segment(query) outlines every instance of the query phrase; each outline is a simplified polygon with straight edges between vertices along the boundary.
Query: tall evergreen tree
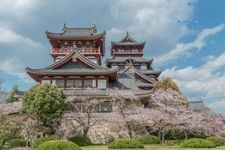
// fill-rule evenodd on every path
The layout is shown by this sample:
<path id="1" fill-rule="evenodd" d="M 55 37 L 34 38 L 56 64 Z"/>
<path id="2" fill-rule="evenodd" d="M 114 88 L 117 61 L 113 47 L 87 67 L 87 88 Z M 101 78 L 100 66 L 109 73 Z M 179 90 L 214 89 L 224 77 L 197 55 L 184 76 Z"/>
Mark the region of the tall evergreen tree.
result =
<path id="1" fill-rule="evenodd" d="M 8 96 L 6 100 L 7 103 L 11 103 L 16 101 L 17 100 L 15 96 L 16 91 L 18 90 L 18 86 L 16 85 L 14 85 Z"/>

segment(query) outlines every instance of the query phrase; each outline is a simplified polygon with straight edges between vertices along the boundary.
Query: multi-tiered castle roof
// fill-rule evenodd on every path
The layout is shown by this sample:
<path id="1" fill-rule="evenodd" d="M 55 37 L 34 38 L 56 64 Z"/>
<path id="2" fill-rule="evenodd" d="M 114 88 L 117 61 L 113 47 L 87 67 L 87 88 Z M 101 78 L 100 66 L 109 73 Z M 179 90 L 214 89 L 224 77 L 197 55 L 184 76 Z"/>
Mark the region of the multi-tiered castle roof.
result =
<path id="1" fill-rule="evenodd" d="M 77 91 L 72 93 L 75 95 L 82 92 L 76 92 L 79 91 L 84 91 L 88 89 L 95 89 L 99 90 L 106 95 L 108 90 L 114 88 L 131 91 L 136 95 L 144 97 L 149 95 L 153 86 L 161 72 L 159 71 L 154 71 L 151 65 L 153 61 L 153 59 L 144 58 L 144 52 L 145 42 L 138 42 L 132 38 L 128 32 L 123 39 L 117 42 L 111 42 L 111 51 L 112 59 L 106 59 L 106 68 L 101 65 L 101 60 L 105 53 L 105 38 L 106 34 L 105 31 L 98 33 L 95 25 L 88 28 L 70 28 L 64 25 L 62 33 L 52 33 L 47 31 L 46 34 L 52 47 L 50 54 L 53 58 L 53 63 L 46 67 L 39 69 L 26 68 L 27 73 L 36 81 L 39 83 L 48 83 L 56 85 L 67 93 L 70 93 L 67 91 Z"/>

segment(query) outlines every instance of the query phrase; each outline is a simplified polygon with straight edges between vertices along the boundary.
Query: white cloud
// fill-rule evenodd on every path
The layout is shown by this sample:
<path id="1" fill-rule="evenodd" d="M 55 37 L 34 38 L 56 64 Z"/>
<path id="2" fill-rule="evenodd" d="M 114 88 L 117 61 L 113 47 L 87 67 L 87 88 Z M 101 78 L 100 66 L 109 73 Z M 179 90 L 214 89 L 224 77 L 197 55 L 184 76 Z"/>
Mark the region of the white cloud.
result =
<path id="1" fill-rule="evenodd" d="M 15 76 L 17 77 L 26 83 L 34 83 L 28 75 L 26 74 L 24 68 L 23 70 L 19 69 L 23 67 L 23 65 L 19 63 L 19 62 L 14 59 L 9 59 L 5 61 L 2 61 L 0 64 L 0 70 L 4 71 L 6 74 Z"/>
<path id="2" fill-rule="evenodd" d="M 211 71 L 215 71 L 220 68 L 224 66 L 225 66 L 225 53 L 221 54 L 219 57 L 215 58 L 215 57 L 208 60 L 208 61 L 203 67 L 206 69 L 210 69 Z"/>
<path id="3" fill-rule="evenodd" d="M 224 30 L 225 26 L 225 24 L 221 24 L 213 28 L 208 28 L 204 29 L 200 32 L 195 40 L 189 43 L 178 43 L 175 48 L 175 49 L 170 50 L 169 52 L 159 57 L 156 61 L 157 64 L 161 64 L 169 61 L 174 60 L 177 58 L 187 54 L 190 51 L 194 49 L 202 49 L 206 44 L 205 42 L 206 38 Z M 225 64 L 225 61 L 224 62 Z"/>
<path id="4" fill-rule="evenodd" d="M 167 69 L 163 72 L 163 76 L 168 76 L 172 77 L 182 90 L 182 91 L 190 96 L 196 95 L 198 99 L 203 98 L 203 100 L 207 102 L 210 106 L 216 109 L 221 104 L 220 108 L 221 107 L 225 108 L 225 105 L 221 105 L 225 103 L 224 101 L 225 95 L 224 91 L 225 87 L 225 72 L 219 72 L 214 70 L 223 70 L 225 67 L 225 52 L 216 57 L 214 56 L 202 65 L 200 67 L 196 67 L 190 66 L 184 68 L 178 69 L 176 67 L 170 68 L 172 69 Z"/>
<path id="5" fill-rule="evenodd" d="M 221 100 L 210 104 L 209 103 L 209 107 L 211 107 L 215 109 L 224 109 L 225 107 L 225 99 L 219 99 Z"/>
<path id="6" fill-rule="evenodd" d="M 7 28 L 3 27 L 0 26 L 0 43 L 13 44 L 22 44 L 31 46 L 35 48 L 41 47 L 41 44 L 32 40 L 29 38 L 18 34 L 11 30 Z"/>
<path id="7" fill-rule="evenodd" d="M 1 3 L 0 8 L 0 12 L 1 16 L 4 15 L 11 15 L 19 17 L 24 17 L 30 14 L 27 12 L 32 11 L 37 8 L 37 0 L 2 0 Z"/>
<path id="8" fill-rule="evenodd" d="M 29 65 L 38 64 L 40 64 L 46 61 L 39 61 L 43 58 L 42 54 L 44 50 L 45 51 L 44 47 L 38 42 L 35 41 L 30 38 L 17 33 L 7 28 L 3 27 L 0 26 L 0 37 L 0 51 L 4 51 L 3 55 L 0 55 L 1 62 L 0 63 L 0 70 L 9 75 L 12 75 L 18 77 L 22 81 L 28 83 L 33 83 L 26 73 L 25 71 L 25 67 Z"/>
<path id="9" fill-rule="evenodd" d="M 168 4 L 168 1 L 164 0 L 118 0 L 111 8 L 111 14 L 115 20 L 118 20 L 119 24 L 118 26 L 114 26 L 108 33 L 107 36 L 112 37 L 115 39 L 121 38 L 121 32 L 117 31 L 124 31 L 129 30 L 127 31 L 131 32 L 133 36 L 134 34 L 136 39 L 147 40 L 147 44 L 150 43 L 151 47 L 149 48 L 154 49 L 155 54 L 160 54 L 163 52 L 165 53 L 168 49 L 172 49 L 176 44 L 180 38 L 187 34 L 191 31 L 185 23 L 191 21 L 194 7 L 195 0 L 171 0 Z M 148 51 L 145 52 L 148 53 Z"/>

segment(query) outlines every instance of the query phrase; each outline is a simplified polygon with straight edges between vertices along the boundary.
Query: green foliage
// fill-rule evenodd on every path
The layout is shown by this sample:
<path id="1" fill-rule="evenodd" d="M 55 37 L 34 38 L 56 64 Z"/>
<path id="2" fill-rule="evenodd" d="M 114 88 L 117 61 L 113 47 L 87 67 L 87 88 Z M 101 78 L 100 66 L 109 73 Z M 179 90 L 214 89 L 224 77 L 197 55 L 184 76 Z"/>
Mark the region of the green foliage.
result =
<path id="1" fill-rule="evenodd" d="M 206 139 L 212 142 L 217 146 L 220 146 L 225 144 L 225 139 L 220 137 L 209 137 Z"/>
<path id="2" fill-rule="evenodd" d="M 18 89 L 18 86 L 17 85 L 13 86 L 13 87 L 6 100 L 7 103 L 12 103 L 16 101 L 15 94 L 15 93 Z"/>
<path id="3" fill-rule="evenodd" d="M 108 148 L 111 149 L 131 149 L 144 148 L 143 144 L 138 141 L 134 139 L 124 138 L 125 139 L 120 139 L 116 140 L 110 144 L 109 144 Z"/>
<path id="4" fill-rule="evenodd" d="M 185 135 L 184 132 L 182 132 L 178 130 L 173 130 L 169 132 L 165 135 L 165 139 L 168 140 L 178 140 L 185 139 Z"/>
<path id="5" fill-rule="evenodd" d="M 58 138 L 51 136 L 47 137 L 42 137 L 38 139 L 34 140 L 32 144 L 34 148 L 36 148 L 43 143 L 48 142 L 46 141 L 57 140 Z"/>
<path id="6" fill-rule="evenodd" d="M 0 149 L 4 146 L 7 141 L 9 141 L 9 140 L 12 136 L 12 128 L 10 122 L 8 122 L 5 118 L 5 116 L 1 116 L 0 114 Z"/>
<path id="7" fill-rule="evenodd" d="M 2 87 L 3 80 L 0 79 L 0 103 L 4 102 L 6 98 L 7 93 Z"/>
<path id="8" fill-rule="evenodd" d="M 171 89 L 175 90 L 179 92 L 179 89 L 177 85 L 173 80 L 172 82 L 172 79 L 168 77 L 164 78 L 163 78 L 159 81 L 155 83 L 153 88 L 155 89 L 153 90 L 164 89 Z"/>
<path id="9" fill-rule="evenodd" d="M 53 125 L 55 122 L 55 120 L 59 118 L 63 113 L 65 109 L 65 104 L 64 102 L 65 96 L 61 90 L 60 90 L 55 86 L 48 84 L 41 84 L 43 85 L 38 85 L 33 87 L 27 92 L 23 98 L 23 104 L 22 106 L 23 112 L 30 114 L 34 114 L 38 115 L 43 122 L 45 126 L 49 127 L 52 129 L 53 129 Z"/>
<path id="10" fill-rule="evenodd" d="M 209 137 L 210 136 L 205 135 L 205 133 L 200 133 L 202 132 L 195 134 L 194 134 L 190 132 L 188 134 L 188 138 L 198 138 L 205 139 Z"/>
<path id="11" fill-rule="evenodd" d="M 206 139 L 197 138 L 194 138 L 187 140 L 180 144 L 181 147 L 186 148 L 215 148 L 216 146 L 214 143 Z"/>
<path id="12" fill-rule="evenodd" d="M 159 144 L 160 142 L 160 138 L 156 136 L 150 135 L 142 135 L 144 136 L 140 136 L 136 139 L 141 143 L 144 144 Z"/>
<path id="13" fill-rule="evenodd" d="M 48 141 L 40 145 L 36 150 L 81 150 L 81 148 L 77 145 L 72 142 L 68 141 L 60 140 L 50 140 L 52 141 Z"/>
<path id="14" fill-rule="evenodd" d="M 34 108 L 34 104 L 33 104 L 35 100 L 36 90 L 38 86 L 39 85 L 37 85 L 33 86 L 33 87 L 29 89 L 30 90 L 26 92 L 22 100 L 23 101 L 22 104 L 22 112 L 25 113 L 29 114 L 33 113 L 34 109 L 33 106 Z"/>
<path id="15" fill-rule="evenodd" d="M 9 144 L 10 148 L 19 147 L 25 147 L 26 145 L 26 141 L 23 139 L 13 139 L 9 141 Z"/>
<path id="16" fill-rule="evenodd" d="M 92 144 L 89 138 L 85 136 L 74 136 L 76 137 L 72 137 L 68 139 L 69 141 L 73 142 L 78 145 L 81 146 L 87 146 Z"/>

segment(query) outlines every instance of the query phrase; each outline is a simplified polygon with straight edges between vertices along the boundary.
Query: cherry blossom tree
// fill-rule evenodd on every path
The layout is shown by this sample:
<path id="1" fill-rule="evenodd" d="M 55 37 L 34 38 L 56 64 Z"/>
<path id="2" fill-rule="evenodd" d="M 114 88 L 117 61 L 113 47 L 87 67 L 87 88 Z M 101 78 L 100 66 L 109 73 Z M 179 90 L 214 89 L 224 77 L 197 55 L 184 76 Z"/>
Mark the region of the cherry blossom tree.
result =
<path id="1" fill-rule="evenodd" d="M 6 99 L 7 93 L 7 92 L 3 90 L 2 86 L 3 80 L 0 79 L 0 103 Z"/>
<path id="2" fill-rule="evenodd" d="M 26 146 L 31 145 L 31 144 L 34 140 L 44 135 L 44 134 L 49 132 L 51 130 L 48 128 L 44 127 L 43 123 L 38 117 L 34 115 L 29 115 L 31 116 L 27 116 L 20 124 L 20 130 L 21 130 L 20 132 L 21 136 L 25 139 L 27 143 L 25 144 L 28 145 Z"/>
<path id="3" fill-rule="evenodd" d="M 194 134 L 196 133 L 203 132 L 204 130 L 204 125 L 207 124 L 206 119 L 207 116 L 201 113 L 191 111 L 188 107 L 188 102 L 186 97 L 179 92 L 175 90 L 171 89 L 159 89 L 154 92 L 154 93 L 151 98 L 151 104 L 148 108 L 144 109 L 142 108 L 140 109 L 141 113 L 142 117 L 139 116 L 138 118 L 143 118 L 143 122 L 148 129 L 149 132 L 159 132 L 162 140 L 163 142 L 165 139 L 165 135 L 169 132 L 175 130 L 180 130 L 180 131 L 185 133 L 185 137 L 187 138 L 188 136 L 188 132 L 190 132 Z"/>
<path id="4" fill-rule="evenodd" d="M 207 124 L 205 126 L 205 132 L 209 135 L 220 136 L 224 137 L 225 133 L 225 116 L 217 115 L 215 116 L 211 116 L 210 118 L 206 118 L 209 120 L 207 120 Z"/>
<path id="5" fill-rule="evenodd" d="M 64 118 L 75 121 L 74 127 L 75 126 L 77 126 L 78 130 L 80 126 L 82 131 L 81 133 L 86 137 L 91 127 L 95 125 L 101 121 L 101 119 L 96 113 L 96 106 L 100 103 L 106 101 L 102 97 L 98 95 L 99 91 L 98 90 L 88 89 L 82 92 L 85 92 L 79 94 L 83 96 L 76 96 L 68 98 L 67 102 L 67 106 L 68 104 L 70 108 L 68 109 L 72 109 L 72 112 L 64 114 Z"/>
<path id="6" fill-rule="evenodd" d="M 132 118 L 131 116 L 137 116 L 136 111 L 133 111 L 131 110 L 134 109 L 136 109 L 139 98 L 132 93 L 133 92 L 127 91 L 123 91 L 123 92 L 116 89 L 112 90 L 110 90 L 109 95 L 110 98 L 112 102 L 115 109 L 114 111 L 118 112 L 121 116 L 121 118 L 128 132 L 129 137 L 132 138 L 133 138 L 133 132 L 135 127 L 137 126 L 138 122 L 137 120 Z M 133 109 L 132 107 L 132 105 L 135 105 L 135 107 Z M 134 114 L 132 114 L 132 112 L 136 113 Z M 129 106 L 131 107 L 126 107 Z"/>

